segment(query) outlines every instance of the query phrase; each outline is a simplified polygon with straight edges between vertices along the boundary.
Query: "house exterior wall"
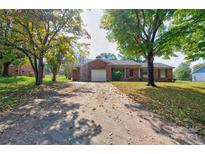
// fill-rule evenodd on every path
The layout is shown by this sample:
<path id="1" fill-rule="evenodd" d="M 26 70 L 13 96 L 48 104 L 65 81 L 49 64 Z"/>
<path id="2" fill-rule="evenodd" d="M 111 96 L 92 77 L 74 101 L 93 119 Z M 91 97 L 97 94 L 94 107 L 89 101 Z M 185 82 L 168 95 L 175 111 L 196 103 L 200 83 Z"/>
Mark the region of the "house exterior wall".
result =
<path id="1" fill-rule="evenodd" d="M 105 69 L 106 71 L 106 81 L 111 81 L 112 79 L 112 70 L 117 68 L 121 70 L 123 75 L 121 79 L 123 81 L 147 81 L 147 77 L 143 77 L 142 70 L 144 68 L 129 66 L 123 66 L 125 67 L 119 66 L 113 66 L 110 64 L 102 60 L 98 59 L 95 60 L 89 63 L 83 65 L 79 68 L 75 69 L 72 71 L 72 75 L 73 81 L 91 81 L 91 70 L 94 69 Z M 154 71 L 154 80 L 157 81 L 170 81 L 170 83 L 173 79 L 173 69 L 171 68 L 165 68 L 165 72 L 166 74 L 164 78 L 160 77 L 160 68 L 155 68 Z M 130 76 L 130 72 L 131 68 L 133 71 L 133 76 Z"/>
<path id="2" fill-rule="evenodd" d="M 203 73 L 193 73 L 192 76 L 192 81 L 194 81 L 205 82 L 205 73 L 201 72 Z"/>
<path id="3" fill-rule="evenodd" d="M 125 77 L 120 80 L 124 81 L 138 81 L 139 79 L 139 68 L 124 68 L 124 72 L 126 72 L 126 75 L 123 76 Z M 133 70 L 133 76 L 130 76 L 130 71 Z"/>
<path id="4" fill-rule="evenodd" d="M 26 66 L 22 66 L 18 68 L 17 66 L 9 66 L 9 76 L 15 76 L 19 75 L 26 76 L 33 76 L 34 75 L 32 67 L 29 65 L 24 65 Z"/>
<path id="5" fill-rule="evenodd" d="M 173 81 L 173 69 L 171 68 L 172 69 L 167 69 L 167 76 L 166 81 L 171 81 L 169 82 Z"/>
<path id="6" fill-rule="evenodd" d="M 166 77 L 165 78 L 161 78 L 160 75 L 160 68 L 155 68 L 154 71 L 154 79 L 155 81 L 166 82 L 171 82 L 173 79 L 173 72 L 172 68 L 165 68 Z M 143 77 L 142 70 L 143 69 L 140 69 L 141 77 L 142 82 L 143 81 L 147 81 L 149 79 L 147 77 Z"/>
<path id="7" fill-rule="evenodd" d="M 72 71 L 72 80 L 75 81 L 79 81 L 79 73 L 80 69 L 78 68 L 73 70 Z"/>
<path id="8" fill-rule="evenodd" d="M 202 67 L 196 71 L 192 74 L 192 81 L 196 81 L 205 82 L 205 66 L 203 67 Z"/>
<path id="9" fill-rule="evenodd" d="M 105 62 L 101 60 L 96 59 L 96 60 L 93 61 L 89 63 L 85 64 L 84 65 L 80 67 L 78 74 L 79 74 L 79 81 L 91 81 L 91 70 L 94 69 L 105 69 L 106 71 L 106 81 L 111 81 L 111 66 L 110 64 Z M 75 75 L 78 76 L 76 75 L 77 73 L 77 71 L 76 73 Z"/>

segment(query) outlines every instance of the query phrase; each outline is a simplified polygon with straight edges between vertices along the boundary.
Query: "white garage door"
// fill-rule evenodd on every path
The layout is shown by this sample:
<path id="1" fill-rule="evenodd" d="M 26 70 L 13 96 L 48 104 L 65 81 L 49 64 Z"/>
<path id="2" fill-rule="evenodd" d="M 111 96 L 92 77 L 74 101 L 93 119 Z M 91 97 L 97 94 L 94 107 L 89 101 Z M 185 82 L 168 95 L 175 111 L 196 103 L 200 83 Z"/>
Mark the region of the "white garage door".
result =
<path id="1" fill-rule="evenodd" d="M 104 69 L 95 69 L 91 70 L 91 81 L 106 81 L 106 70 Z"/>

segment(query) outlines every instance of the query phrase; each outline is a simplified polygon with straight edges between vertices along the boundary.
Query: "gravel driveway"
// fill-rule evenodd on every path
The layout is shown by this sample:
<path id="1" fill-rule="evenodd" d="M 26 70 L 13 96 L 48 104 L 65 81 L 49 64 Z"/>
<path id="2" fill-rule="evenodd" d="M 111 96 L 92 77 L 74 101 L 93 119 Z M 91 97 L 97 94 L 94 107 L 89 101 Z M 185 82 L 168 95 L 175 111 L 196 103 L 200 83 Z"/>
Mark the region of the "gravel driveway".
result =
<path id="1" fill-rule="evenodd" d="M 69 82 L 62 85 L 56 85 L 45 87 L 38 99 L 34 99 L 29 103 L 11 112 L 3 113 L 0 116 L 0 144 L 204 144 L 205 141 L 199 138 L 190 130 L 175 125 L 162 119 L 157 115 L 147 110 L 141 105 L 129 99 L 126 95 L 122 94 L 119 90 L 109 83 L 93 83 L 77 82 L 69 83 Z"/>

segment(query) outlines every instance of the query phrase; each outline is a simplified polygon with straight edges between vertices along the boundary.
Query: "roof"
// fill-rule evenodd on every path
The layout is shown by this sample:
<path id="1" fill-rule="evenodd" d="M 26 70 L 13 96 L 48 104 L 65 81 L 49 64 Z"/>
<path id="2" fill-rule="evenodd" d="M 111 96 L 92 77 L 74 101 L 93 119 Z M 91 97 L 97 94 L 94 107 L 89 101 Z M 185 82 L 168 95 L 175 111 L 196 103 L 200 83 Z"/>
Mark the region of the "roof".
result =
<path id="1" fill-rule="evenodd" d="M 131 66 L 132 64 L 134 66 L 139 65 L 140 67 L 140 64 L 135 62 L 136 61 L 130 60 L 105 60 L 111 63 L 113 65 L 127 65 Z"/>
<path id="2" fill-rule="evenodd" d="M 201 67 L 193 72 L 192 74 L 197 73 L 205 73 L 205 65 Z"/>
<path id="3" fill-rule="evenodd" d="M 136 66 L 140 67 L 145 68 L 147 67 L 147 63 L 138 63 L 132 60 L 115 60 L 99 59 L 89 59 L 87 63 L 84 64 L 86 64 L 90 63 L 96 60 L 100 60 L 110 64 L 114 66 Z M 159 68 L 174 68 L 174 67 L 161 63 L 154 63 L 154 67 Z"/>
<path id="4" fill-rule="evenodd" d="M 174 67 L 161 63 L 154 63 L 154 67 L 157 68 L 174 68 Z M 146 68 L 147 67 L 147 63 L 139 63 L 137 64 L 141 64 L 140 65 L 142 68 Z"/>

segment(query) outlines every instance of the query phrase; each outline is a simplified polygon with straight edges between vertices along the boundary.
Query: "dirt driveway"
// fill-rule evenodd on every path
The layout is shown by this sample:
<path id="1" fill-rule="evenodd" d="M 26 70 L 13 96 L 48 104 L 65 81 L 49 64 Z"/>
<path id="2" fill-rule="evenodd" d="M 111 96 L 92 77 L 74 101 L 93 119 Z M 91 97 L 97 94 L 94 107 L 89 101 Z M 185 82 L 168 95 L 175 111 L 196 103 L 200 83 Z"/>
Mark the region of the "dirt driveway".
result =
<path id="1" fill-rule="evenodd" d="M 0 114 L 0 144 L 204 144 L 205 142 L 200 139 L 191 131 L 168 122 L 159 118 L 159 116 L 146 110 L 143 106 L 134 102 L 109 83 L 84 83 L 77 82 L 73 83 L 68 83 L 61 85 L 56 85 L 44 87 L 41 94 L 38 98 L 34 98 L 31 102 L 13 111 Z"/>

